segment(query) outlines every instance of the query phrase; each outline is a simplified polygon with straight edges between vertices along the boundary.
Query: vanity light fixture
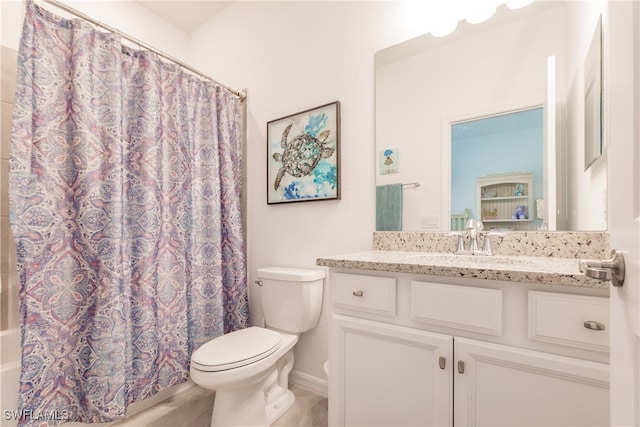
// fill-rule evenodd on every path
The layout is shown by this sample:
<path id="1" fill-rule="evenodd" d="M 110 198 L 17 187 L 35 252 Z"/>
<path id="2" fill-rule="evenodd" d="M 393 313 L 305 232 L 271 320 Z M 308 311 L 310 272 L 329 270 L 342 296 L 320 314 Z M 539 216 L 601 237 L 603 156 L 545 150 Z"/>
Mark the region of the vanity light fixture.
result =
<path id="1" fill-rule="evenodd" d="M 492 7 L 492 8 L 484 10 L 480 12 L 474 14 L 466 18 L 466 21 L 471 24 L 478 24 L 484 22 L 488 20 L 496 13 L 497 9 L 497 7 Z"/>
<path id="2" fill-rule="evenodd" d="M 525 7 L 532 3 L 533 3 L 534 0 L 510 0 L 506 2 L 506 6 L 510 9 L 514 10 L 516 9 L 520 9 Z"/>
<path id="3" fill-rule="evenodd" d="M 443 37 L 448 35 L 454 32 L 457 27 L 458 22 L 453 21 L 449 22 L 444 22 L 434 27 L 430 32 L 434 37 Z"/>

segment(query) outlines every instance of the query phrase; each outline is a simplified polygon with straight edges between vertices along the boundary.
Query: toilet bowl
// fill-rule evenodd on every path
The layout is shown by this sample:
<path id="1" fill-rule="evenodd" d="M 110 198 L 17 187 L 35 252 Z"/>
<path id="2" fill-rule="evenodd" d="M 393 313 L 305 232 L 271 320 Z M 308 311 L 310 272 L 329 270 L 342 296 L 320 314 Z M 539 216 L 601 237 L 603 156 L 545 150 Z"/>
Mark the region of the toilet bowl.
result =
<path id="1" fill-rule="evenodd" d="M 287 384 L 281 384 L 281 379 L 288 381 L 288 374 L 293 366 L 293 355 L 291 351 L 299 338 L 295 335 L 282 334 L 268 329 L 253 327 L 225 335 L 204 345 L 212 344 L 202 352 L 196 351 L 192 357 L 190 374 L 193 382 L 204 388 L 216 391 L 211 426 L 268 426 L 292 406 L 295 399 Z M 228 348 L 239 342 L 245 353 L 235 352 L 239 360 L 226 359 L 214 353 L 223 346 Z M 211 355 L 216 358 L 216 362 L 207 362 L 205 357 Z M 239 341 L 246 340 L 250 343 L 257 342 L 255 347 Z M 226 343 L 222 338 L 234 337 Z M 272 374 L 278 369 L 277 376 Z"/>
<path id="2" fill-rule="evenodd" d="M 311 329 L 317 325 L 321 307 L 324 272 L 320 270 L 308 270 L 288 268 L 267 268 L 258 270 L 263 309 L 267 328 L 255 326 L 229 333 L 203 344 L 191 356 L 190 376 L 193 382 L 201 387 L 216 391 L 211 422 L 211 426 L 269 426 L 294 405 L 295 397 L 288 387 L 288 377 L 293 365 L 293 348 L 298 340 L 298 335 Z"/>

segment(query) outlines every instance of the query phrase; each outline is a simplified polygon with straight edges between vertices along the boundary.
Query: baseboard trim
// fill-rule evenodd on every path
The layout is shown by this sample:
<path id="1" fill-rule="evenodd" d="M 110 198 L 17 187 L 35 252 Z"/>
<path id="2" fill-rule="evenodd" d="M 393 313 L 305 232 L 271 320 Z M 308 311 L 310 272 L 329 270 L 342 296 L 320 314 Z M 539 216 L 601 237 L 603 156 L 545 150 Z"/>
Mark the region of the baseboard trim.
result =
<path id="1" fill-rule="evenodd" d="M 328 381 L 325 379 L 321 379 L 299 371 L 291 371 L 289 375 L 289 380 L 290 384 L 294 385 L 301 388 L 315 393 L 320 395 L 324 397 L 328 397 Z"/>

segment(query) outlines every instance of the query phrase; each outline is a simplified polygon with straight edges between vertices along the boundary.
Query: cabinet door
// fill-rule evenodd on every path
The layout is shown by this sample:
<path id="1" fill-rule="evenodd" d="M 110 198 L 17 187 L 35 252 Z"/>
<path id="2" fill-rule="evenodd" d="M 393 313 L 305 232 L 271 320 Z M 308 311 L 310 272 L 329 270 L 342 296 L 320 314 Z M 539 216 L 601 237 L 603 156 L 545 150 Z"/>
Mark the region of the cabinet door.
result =
<path id="1" fill-rule="evenodd" d="M 459 338 L 455 338 L 454 351 L 456 361 L 454 387 L 454 423 L 460 426 L 594 426 L 605 426 L 609 424 L 609 365 L 523 349 Z"/>
<path id="2" fill-rule="evenodd" d="M 404 327 L 338 315 L 334 315 L 332 321 L 330 348 L 329 407 L 329 425 L 342 426 L 452 426 L 453 373 L 452 368 L 453 337 Z"/>

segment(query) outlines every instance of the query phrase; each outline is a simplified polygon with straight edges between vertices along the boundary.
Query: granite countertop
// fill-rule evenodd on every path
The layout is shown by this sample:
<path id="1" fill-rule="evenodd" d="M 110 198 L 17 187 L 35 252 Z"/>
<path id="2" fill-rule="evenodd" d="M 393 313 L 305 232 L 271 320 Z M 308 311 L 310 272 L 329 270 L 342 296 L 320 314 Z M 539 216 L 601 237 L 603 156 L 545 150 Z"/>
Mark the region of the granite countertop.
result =
<path id="1" fill-rule="evenodd" d="M 481 279 L 578 287 L 599 288 L 609 288 L 609 283 L 587 277 L 579 271 L 577 258 L 499 255 L 486 256 L 456 255 L 452 253 L 432 252 L 373 250 L 318 258 L 316 264 L 320 266 L 364 270 L 433 275 L 438 276 Z"/>

